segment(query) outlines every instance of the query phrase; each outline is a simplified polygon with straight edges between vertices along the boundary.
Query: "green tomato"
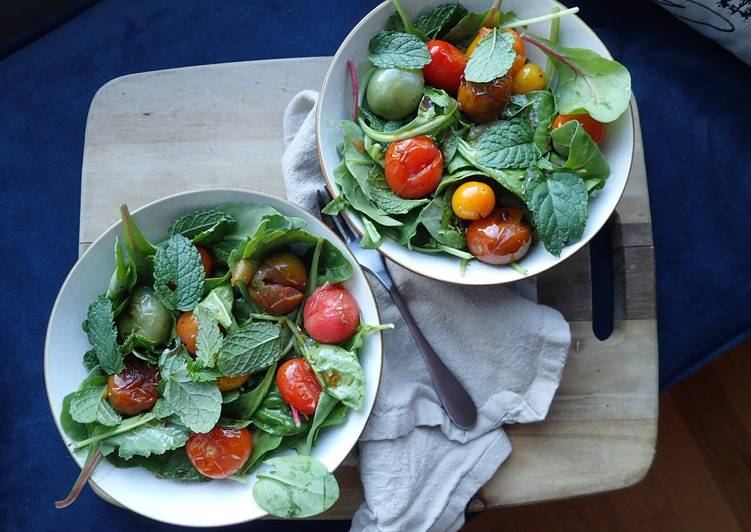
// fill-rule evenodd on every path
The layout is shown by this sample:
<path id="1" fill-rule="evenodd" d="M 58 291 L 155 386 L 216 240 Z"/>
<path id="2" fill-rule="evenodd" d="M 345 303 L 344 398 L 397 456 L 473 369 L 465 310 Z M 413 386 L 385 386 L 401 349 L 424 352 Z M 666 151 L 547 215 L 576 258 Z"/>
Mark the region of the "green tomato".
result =
<path id="1" fill-rule="evenodd" d="M 151 289 L 144 287 L 138 287 L 132 294 L 125 309 L 118 318 L 118 329 L 123 338 L 134 332 L 158 344 L 164 344 L 168 339 L 174 323 L 174 318 L 170 311 L 160 302 Z"/>
<path id="2" fill-rule="evenodd" d="M 407 116 L 417 108 L 422 98 L 424 87 L 424 78 L 421 70 L 406 70 L 391 68 L 389 69 L 377 69 L 370 78 L 366 92 L 367 102 L 371 111 L 389 120 L 398 120 Z"/>

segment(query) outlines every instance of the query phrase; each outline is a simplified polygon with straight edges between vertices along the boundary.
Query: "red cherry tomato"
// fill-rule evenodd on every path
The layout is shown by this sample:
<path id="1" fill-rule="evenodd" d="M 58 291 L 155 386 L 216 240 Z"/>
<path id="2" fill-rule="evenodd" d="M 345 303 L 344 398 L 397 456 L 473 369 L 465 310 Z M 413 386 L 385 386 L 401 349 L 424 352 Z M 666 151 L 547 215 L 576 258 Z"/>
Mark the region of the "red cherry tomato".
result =
<path id="1" fill-rule="evenodd" d="M 454 96 L 459 88 L 461 78 L 467 63 L 467 58 L 463 52 L 451 44 L 447 42 L 439 40 L 432 40 L 427 43 L 428 50 L 431 56 L 431 62 L 423 68 L 423 75 L 426 83 L 434 87 L 445 90 Z"/>
<path id="2" fill-rule="evenodd" d="M 387 150 L 385 166 L 385 178 L 391 189 L 400 197 L 411 199 L 423 198 L 434 192 L 443 174 L 443 154 L 434 142 L 427 136 L 419 136 L 392 143 Z"/>
<path id="3" fill-rule="evenodd" d="M 195 246 L 199 253 L 201 258 L 201 261 L 207 277 L 210 276 L 211 272 L 213 268 L 213 259 L 210 253 L 207 249 L 199 245 Z"/>
<path id="4" fill-rule="evenodd" d="M 251 283 L 250 294 L 254 302 L 267 312 L 274 315 L 283 315 L 289 313 L 299 306 L 304 298 L 304 293 L 307 283 L 307 269 L 298 257 L 290 253 L 283 253 L 266 259 L 254 275 Z"/>
<path id="5" fill-rule="evenodd" d="M 321 343 L 332 344 L 337 344 L 351 337 L 359 327 L 360 321 L 360 311 L 357 303 L 348 291 L 339 284 L 333 285 L 326 283 L 314 291 L 306 302 L 303 315 L 305 329 L 310 336 Z"/>
<path id="6" fill-rule="evenodd" d="M 112 406 L 119 412 L 125 415 L 132 416 L 151 409 L 158 398 L 157 386 L 160 380 L 159 372 L 157 368 L 133 356 L 129 356 L 125 360 L 126 368 L 119 373 L 110 375 L 107 380 L 107 393 Z"/>
<path id="7" fill-rule="evenodd" d="M 293 358 L 282 365 L 277 372 L 276 379 L 279 392 L 283 401 L 304 414 L 314 415 L 321 392 L 321 388 L 313 371 L 306 360 L 302 358 Z"/>
<path id="8" fill-rule="evenodd" d="M 522 209 L 514 207 L 495 208 L 488 217 L 471 222 L 467 231 L 467 244 L 471 253 L 481 261 L 494 265 L 507 264 L 521 259 L 528 252 L 532 239 L 532 231 L 529 225 L 522 220 Z"/>
<path id="9" fill-rule="evenodd" d="M 195 433 L 190 436 L 185 446 L 190 461 L 201 474 L 211 479 L 220 479 L 229 477 L 236 473 L 247 461 L 251 453 L 253 442 L 251 434 L 246 428 L 234 429 L 217 426 L 207 433 Z"/>
<path id="10" fill-rule="evenodd" d="M 187 350 L 190 354 L 195 355 L 196 351 L 196 343 L 199 325 L 198 320 L 190 310 L 180 315 L 177 321 L 176 328 L 177 335 L 181 340 Z"/>
<path id="11" fill-rule="evenodd" d="M 594 119 L 587 114 L 566 115 L 558 114 L 551 125 L 551 129 L 555 129 L 570 121 L 575 120 L 579 122 L 583 128 L 596 143 L 600 142 L 604 136 L 606 125 Z"/>

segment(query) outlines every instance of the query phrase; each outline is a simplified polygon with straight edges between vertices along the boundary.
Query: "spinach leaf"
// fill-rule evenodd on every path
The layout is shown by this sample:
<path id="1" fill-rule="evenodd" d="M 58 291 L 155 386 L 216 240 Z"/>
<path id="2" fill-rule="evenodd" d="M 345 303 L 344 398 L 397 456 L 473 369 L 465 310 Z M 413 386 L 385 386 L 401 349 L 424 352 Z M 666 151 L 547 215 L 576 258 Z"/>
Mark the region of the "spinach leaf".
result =
<path id="1" fill-rule="evenodd" d="M 525 40 L 541 49 L 555 66 L 557 74 L 557 80 L 554 91 L 561 114 L 576 114 L 587 113 L 597 120 L 605 123 L 614 121 L 628 108 L 631 97 L 631 79 L 628 70 L 618 62 L 607 59 L 588 49 L 568 48 L 541 37 L 525 35 Z"/>
<path id="2" fill-rule="evenodd" d="M 409 122 L 409 118 L 400 120 L 386 120 L 371 112 L 366 105 L 367 101 L 363 101 L 363 107 L 360 107 L 359 112 L 359 116 L 373 129 L 380 132 L 389 132 L 397 130 Z"/>
<path id="3" fill-rule="evenodd" d="M 154 267 L 154 288 L 156 296 L 169 309 L 186 311 L 193 310 L 203 294 L 203 288 L 205 273 L 199 253 L 191 241 L 180 235 L 173 235 L 166 243 L 157 249 Z"/>
<path id="4" fill-rule="evenodd" d="M 189 239 L 194 243 L 210 243 L 220 240 L 224 234 L 228 231 L 234 220 L 229 214 L 218 209 L 202 209 L 180 217 L 173 221 L 168 230 L 170 236 L 179 234 Z"/>
<path id="5" fill-rule="evenodd" d="M 442 194 L 447 188 L 471 177 L 476 177 L 481 176 L 488 177 L 490 176 L 473 167 L 472 168 L 464 169 L 448 175 L 444 175 L 434 193 L 435 196 Z"/>
<path id="6" fill-rule="evenodd" d="M 106 455 L 117 449 L 118 456 L 126 460 L 136 456 L 148 457 L 153 454 L 162 454 L 167 451 L 177 449 L 184 446 L 190 434 L 189 430 L 181 424 L 173 421 L 165 422 L 153 420 L 129 431 L 108 437 L 101 442 L 102 453 Z"/>
<path id="7" fill-rule="evenodd" d="M 486 19 L 489 17 L 491 10 L 483 12 L 471 12 L 463 16 L 443 37 L 443 39 L 461 48 L 467 48 L 468 46 L 478 33 Z M 494 23 L 487 24 L 488 27 L 495 26 L 500 18 L 499 13 L 496 12 Z"/>
<path id="8" fill-rule="evenodd" d="M 576 171 L 589 183 L 588 191 L 603 187 L 606 179 L 610 174 L 609 164 L 596 143 L 583 128 L 578 121 L 573 120 L 550 132 L 554 148 L 562 157 L 567 157 L 563 167 Z"/>
<path id="9" fill-rule="evenodd" d="M 463 232 L 455 226 L 455 218 L 451 207 L 450 196 L 451 190 L 449 189 L 445 194 L 434 197 L 421 213 L 420 220 L 422 224 L 436 241 L 452 248 L 466 249 L 466 238 Z"/>
<path id="10" fill-rule="evenodd" d="M 112 301 L 114 315 L 118 315 L 126 303 L 130 293 L 137 281 L 137 276 L 135 268 L 130 261 L 126 261 L 124 253 L 117 236 L 115 238 L 115 269 L 109 283 L 108 289 L 105 296 Z"/>
<path id="11" fill-rule="evenodd" d="M 527 205 L 531 213 L 537 234 L 547 250 L 555 256 L 559 256 L 564 246 L 580 239 L 586 226 L 588 195 L 583 180 L 576 173 L 565 171 L 554 172 L 546 176 L 539 171 L 531 172 L 525 182 L 525 193 Z"/>
<path id="12" fill-rule="evenodd" d="M 318 378 L 324 390 L 347 406 L 358 411 L 362 406 L 365 394 L 365 378 L 364 371 L 355 353 L 346 350 L 339 346 L 315 343 L 309 343 L 303 346 L 303 354 Z"/>
<path id="13" fill-rule="evenodd" d="M 198 332 L 196 340 L 196 361 L 206 368 L 212 368 L 215 363 L 215 357 L 219 352 L 222 346 L 223 337 L 215 317 L 210 310 L 200 305 L 196 307 L 194 314 L 198 321 Z"/>
<path id="14" fill-rule="evenodd" d="M 378 228 L 371 220 L 364 216 L 362 218 L 364 229 L 364 234 L 359 245 L 364 249 L 377 249 L 383 241 L 384 235 L 380 233 Z"/>
<path id="15" fill-rule="evenodd" d="M 370 200 L 363 189 L 358 184 L 346 166 L 345 161 L 342 161 L 334 168 L 333 173 L 334 180 L 352 208 L 369 217 L 381 225 L 394 227 L 401 225 L 401 222 L 391 217 Z"/>
<path id="16" fill-rule="evenodd" d="M 255 388 L 245 393 L 241 393 L 237 399 L 224 405 L 223 412 L 227 415 L 234 418 L 242 420 L 250 419 L 261 404 L 270 389 L 275 377 L 276 369 L 276 363 L 267 368 L 266 374 L 261 382 L 257 384 Z"/>
<path id="17" fill-rule="evenodd" d="M 127 460 L 121 458 L 116 455 L 111 453 L 105 458 L 116 467 L 123 468 L 142 467 L 153 473 L 158 478 L 182 481 L 208 481 L 209 479 L 200 474 L 191 463 L 184 448 L 180 448 L 171 451 L 167 451 L 162 454 L 153 454 L 149 457 L 145 457 L 136 455 Z"/>
<path id="18" fill-rule="evenodd" d="M 396 195 L 386 181 L 381 169 L 372 165 L 368 177 L 368 183 L 370 191 L 370 195 L 375 205 L 387 213 L 392 215 L 401 214 L 405 214 L 413 209 L 424 205 L 428 203 L 429 199 L 406 199 Z"/>
<path id="19" fill-rule="evenodd" d="M 88 308 L 86 330 L 90 344 L 95 352 L 100 366 L 107 374 L 113 374 L 122 371 L 125 367 L 117 343 L 117 331 L 113 323 L 114 319 L 111 301 L 104 296 L 99 296 Z"/>
<path id="20" fill-rule="evenodd" d="M 318 433 L 323 423 L 339 403 L 339 401 L 328 393 L 322 392 L 319 397 L 311 427 L 309 431 L 303 447 L 300 451 L 300 454 L 309 455 Z"/>
<path id="21" fill-rule="evenodd" d="M 306 433 L 309 429 L 310 425 L 309 421 L 303 417 L 299 427 L 296 425 L 289 407 L 282 399 L 275 385 L 274 389 L 269 392 L 255 412 L 252 418 L 253 424 L 259 429 L 273 435 L 282 436 L 288 436 Z"/>
<path id="22" fill-rule="evenodd" d="M 258 473 L 256 483 L 253 488 L 253 497 L 259 506 L 273 516 L 288 518 L 292 517 L 303 518 L 322 513 L 332 506 L 339 497 L 339 488 L 335 478 L 320 461 L 310 456 L 284 456 L 267 460 L 264 464 L 270 466 L 272 470 Z"/>
<path id="23" fill-rule="evenodd" d="M 231 276 L 231 271 L 227 271 L 225 274 L 219 277 L 206 278 L 204 282 L 204 294 L 206 295 L 216 288 L 220 286 L 230 280 Z"/>
<path id="24" fill-rule="evenodd" d="M 482 166 L 502 170 L 512 168 L 526 168 L 540 158 L 541 154 L 534 142 L 535 130 L 529 122 L 523 119 L 516 118 L 509 121 L 500 121 L 485 129 L 473 146 L 474 150 L 474 160 Z"/>
<path id="25" fill-rule="evenodd" d="M 465 69 L 464 76 L 467 81 L 479 83 L 484 83 L 492 81 L 505 75 L 513 64 L 516 54 L 514 47 L 514 38 L 512 33 L 495 28 L 481 40 L 469 58 Z"/>
<path id="26" fill-rule="evenodd" d="M 154 258 L 156 249 L 143 235 L 130 214 L 127 205 L 123 204 L 120 209 L 126 248 L 132 266 L 135 270 L 138 278 L 143 284 L 148 285 L 152 283 Z"/>
<path id="27" fill-rule="evenodd" d="M 166 351 L 160 359 L 160 372 L 164 385 L 162 396 L 178 416 L 183 424 L 192 432 L 205 433 L 212 429 L 220 417 L 222 396 L 215 382 L 194 382 L 188 374 L 188 359 L 183 348 L 176 354 Z"/>
<path id="28" fill-rule="evenodd" d="M 386 31 L 381 31 L 371 39 L 369 47 L 370 52 L 368 57 L 371 63 L 377 67 L 385 69 L 392 68 L 419 69 L 431 62 L 430 54 L 425 43 L 416 36 L 405 33 Z"/>
<path id="29" fill-rule="evenodd" d="M 232 314 L 232 309 L 234 298 L 233 292 L 231 287 L 227 282 L 211 290 L 207 296 L 196 306 L 196 310 L 203 309 L 212 315 L 215 320 L 228 330 L 233 325 L 234 321 Z"/>
<path id="30" fill-rule="evenodd" d="M 251 454 L 247 462 L 243 465 L 238 474 L 242 476 L 253 470 L 262 458 L 280 447 L 284 438 L 281 436 L 275 435 L 262 431 L 256 431 L 253 435 L 253 444 Z"/>
<path id="31" fill-rule="evenodd" d="M 272 322 L 262 321 L 253 321 L 247 325 L 233 329 L 224 339 L 222 347 L 217 363 L 218 369 L 225 375 L 232 377 L 252 373 L 266 368 L 277 362 L 282 355 L 282 348 L 280 340 L 280 327 Z"/>
<path id="32" fill-rule="evenodd" d="M 72 395 L 69 413 L 72 419 L 78 423 L 85 424 L 96 422 L 105 426 L 116 426 L 123 420 L 106 399 L 107 377 L 96 366 L 83 381 L 76 392 Z"/>
<path id="33" fill-rule="evenodd" d="M 363 346 L 365 337 L 370 334 L 394 328 L 394 324 L 385 324 L 373 325 L 361 323 L 353 336 L 347 342 L 344 346 L 347 351 L 355 352 Z"/>
<path id="34" fill-rule="evenodd" d="M 469 162 L 473 166 L 508 190 L 512 192 L 520 198 L 523 196 L 522 187 L 522 179 L 523 173 L 515 170 L 501 170 L 481 164 L 477 159 L 477 150 L 463 139 L 458 139 L 458 150 L 462 157 Z"/>
<path id="35" fill-rule="evenodd" d="M 363 132 L 360 127 L 352 121 L 344 120 L 341 124 L 343 135 L 343 150 L 342 155 L 347 169 L 355 179 L 365 195 L 368 196 L 370 190 L 369 183 L 369 174 L 372 167 L 374 166 L 373 161 L 365 149 Z"/>
<path id="36" fill-rule="evenodd" d="M 415 19 L 413 25 L 417 29 L 430 39 L 434 39 L 441 35 L 450 28 L 457 24 L 467 13 L 467 9 L 458 3 L 446 3 L 421 14 Z"/>
<path id="37" fill-rule="evenodd" d="M 225 405 L 234 401 L 238 399 L 240 395 L 239 390 L 236 389 L 222 392 L 222 404 Z M 244 428 L 243 426 L 238 428 Z"/>

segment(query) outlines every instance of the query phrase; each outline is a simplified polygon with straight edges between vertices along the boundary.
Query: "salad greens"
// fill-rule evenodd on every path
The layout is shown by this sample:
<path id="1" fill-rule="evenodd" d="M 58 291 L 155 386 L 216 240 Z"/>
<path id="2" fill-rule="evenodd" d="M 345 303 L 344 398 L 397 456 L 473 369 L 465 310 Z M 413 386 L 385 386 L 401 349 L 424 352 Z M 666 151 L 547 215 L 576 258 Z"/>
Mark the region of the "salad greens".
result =
<path id="1" fill-rule="evenodd" d="M 87 453 L 85 468 L 67 498 L 55 504 L 61 508 L 72 503 L 103 457 L 118 468 L 143 467 L 161 478 L 183 481 L 199 481 L 229 476 L 241 480 L 266 462 L 273 469 L 259 473 L 253 492 L 259 505 L 277 517 L 304 517 L 327 509 L 338 497 L 337 481 L 319 461 L 309 456 L 321 429 L 345 422 L 348 412 L 362 408 L 365 392 L 365 374 L 357 356 L 365 336 L 388 326 L 361 324 L 339 346 L 316 342 L 305 328 L 301 313 L 305 299 L 316 291 L 351 278 L 353 267 L 335 245 L 305 230 L 305 222 L 263 205 L 231 203 L 187 213 L 170 223 L 165 241 L 150 243 L 124 205 L 122 211 L 125 247 L 115 241 L 115 269 L 106 292 L 91 303 L 83 326 L 92 348 L 82 356 L 88 375 L 64 400 L 60 422 L 74 450 Z M 315 407 L 303 412 L 294 395 L 295 385 L 283 371 L 286 364 L 303 361 L 317 391 Z M 387 206 L 379 220 L 387 223 L 391 214 L 414 208 L 384 188 L 383 177 L 367 170 L 357 174 L 372 194 Z M 202 455 L 203 442 L 229 435 L 245 444 L 226 453 Z M 221 460 L 228 473 L 217 476 L 206 463 Z M 360 171 L 352 150 L 351 169 Z M 293 300 L 293 307 L 273 307 Z M 276 500 L 284 492 L 287 502 Z M 360 129 L 352 122 L 353 135 Z M 359 160 L 369 167 L 370 158 Z M 294 450 L 299 456 L 283 455 Z"/>

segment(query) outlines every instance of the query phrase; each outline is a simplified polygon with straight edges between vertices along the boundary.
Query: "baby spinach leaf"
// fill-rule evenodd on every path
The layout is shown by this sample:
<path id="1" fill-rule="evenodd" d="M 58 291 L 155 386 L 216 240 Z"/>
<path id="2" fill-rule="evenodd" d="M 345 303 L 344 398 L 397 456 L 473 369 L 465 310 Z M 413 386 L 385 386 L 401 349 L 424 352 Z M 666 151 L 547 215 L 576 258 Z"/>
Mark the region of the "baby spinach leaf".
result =
<path id="1" fill-rule="evenodd" d="M 118 314 L 127 301 L 130 292 L 137 282 L 137 275 L 135 269 L 130 261 L 126 260 L 122 247 L 120 245 L 117 235 L 115 238 L 115 270 L 110 280 L 106 295 L 112 302 L 114 310 L 114 315 Z"/>
<path id="2" fill-rule="evenodd" d="M 575 173 L 567 171 L 554 172 L 545 177 L 540 171 L 531 173 L 525 182 L 525 194 L 527 205 L 531 213 L 537 234 L 547 250 L 555 256 L 559 256 L 564 246 L 580 239 L 586 226 L 588 196 L 586 188 L 581 177 Z"/>
<path id="3" fill-rule="evenodd" d="M 276 369 L 276 363 L 268 368 L 262 381 L 257 384 L 255 388 L 245 393 L 241 393 L 237 399 L 224 405 L 223 412 L 227 415 L 234 418 L 242 420 L 250 419 L 258 408 L 267 394 L 274 380 Z"/>
<path id="4" fill-rule="evenodd" d="M 196 310 L 201 309 L 206 311 L 220 324 L 228 330 L 233 324 L 234 320 L 232 314 L 232 308 L 234 300 L 233 292 L 229 283 L 224 283 L 210 291 L 208 295 L 196 306 Z"/>
<path id="5" fill-rule="evenodd" d="M 225 405 L 234 401 L 238 399 L 240 395 L 240 391 L 236 389 L 225 392 L 222 392 L 222 404 Z M 243 426 L 238 428 L 244 428 Z"/>
<path id="6" fill-rule="evenodd" d="M 353 336 L 344 346 L 348 351 L 355 352 L 363 346 L 365 337 L 370 334 L 394 328 L 394 325 L 390 323 L 386 324 L 373 325 L 361 323 Z"/>
<path id="7" fill-rule="evenodd" d="M 94 367 L 71 398 L 69 413 L 72 419 L 78 423 L 85 424 L 96 422 L 105 426 L 116 426 L 123 420 L 106 399 L 107 378 L 98 367 Z"/>
<path id="8" fill-rule="evenodd" d="M 445 194 L 434 197 L 431 201 L 423 210 L 420 216 L 420 220 L 422 224 L 436 241 L 453 248 L 466 249 L 466 239 L 464 233 L 454 225 L 454 215 L 451 206 L 449 194 L 452 190 L 447 190 Z"/>
<path id="9" fill-rule="evenodd" d="M 167 451 L 162 454 L 153 454 L 149 457 L 145 457 L 136 455 L 127 460 L 121 458 L 116 455 L 111 453 L 105 458 L 116 467 L 122 468 L 142 467 L 153 473 L 158 478 L 162 478 L 181 481 L 208 481 L 209 479 L 200 474 L 191 463 L 184 448 L 180 448 L 171 451 Z"/>
<path id="10" fill-rule="evenodd" d="M 372 167 L 374 166 L 373 161 L 365 149 L 363 132 L 360 127 L 352 121 L 344 120 L 341 124 L 343 135 L 343 159 L 348 170 L 355 179 L 365 195 L 368 196 L 370 191 L 369 182 L 369 174 Z"/>
<path id="11" fill-rule="evenodd" d="M 444 175 L 434 193 L 436 195 L 441 195 L 447 188 L 467 179 L 480 176 L 489 177 L 489 176 L 476 168 L 472 167 L 471 168 L 465 169 L 449 175 Z"/>
<path id="12" fill-rule="evenodd" d="M 211 310 L 199 305 L 195 309 L 194 314 L 198 321 L 198 334 L 196 340 L 196 361 L 200 362 L 203 367 L 212 368 L 215 363 L 215 357 L 219 352 L 222 346 L 223 337 L 218 325 L 217 321 Z"/>
<path id="13" fill-rule="evenodd" d="M 353 274 L 353 268 L 349 261 L 339 249 L 334 244 L 327 240 L 324 240 L 321 252 L 318 275 L 318 281 L 319 285 L 327 283 L 336 284 L 347 280 L 351 278 Z"/>
<path id="14" fill-rule="evenodd" d="M 284 438 L 281 436 L 275 435 L 262 431 L 256 431 L 253 435 L 253 444 L 251 454 L 249 458 L 238 473 L 241 477 L 252 471 L 262 458 L 280 447 Z"/>
<path id="15" fill-rule="evenodd" d="M 493 29 L 493 31 L 484 37 L 479 43 L 469 58 L 464 74 L 466 81 L 481 83 L 489 82 L 506 75 L 516 56 L 514 48 L 514 37 L 510 32 Z"/>
<path id="16" fill-rule="evenodd" d="M 416 208 L 424 205 L 428 203 L 429 199 L 407 199 L 397 196 L 389 186 L 380 168 L 372 165 L 368 177 L 368 182 L 370 191 L 370 195 L 375 205 L 387 213 L 392 215 L 399 214 L 404 214 Z"/>
<path id="17" fill-rule="evenodd" d="M 333 411 L 339 403 L 339 400 L 330 395 L 329 393 L 323 392 L 320 395 L 310 430 L 304 444 L 300 450 L 300 454 L 309 455 L 321 426 L 326 419 Z"/>
<path id="18" fill-rule="evenodd" d="M 380 132 L 390 132 L 398 129 L 408 123 L 409 119 L 397 120 L 386 120 L 371 112 L 366 106 L 360 108 L 359 112 L 359 116 L 373 129 Z M 363 105 L 367 104 L 363 101 Z"/>
<path id="19" fill-rule="evenodd" d="M 169 309 L 186 311 L 193 310 L 203 294 L 203 288 L 205 273 L 199 253 L 191 241 L 180 235 L 173 235 L 166 243 L 158 248 L 156 252 L 154 268 L 154 287 L 155 293 L 161 302 Z"/>
<path id="20" fill-rule="evenodd" d="M 153 454 L 162 454 L 167 451 L 183 447 L 190 435 L 190 431 L 183 425 L 172 421 L 165 423 L 161 421 L 154 420 L 136 427 L 132 430 L 106 438 L 101 443 L 102 452 L 106 455 L 116 450 L 119 457 L 127 460 L 135 456 L 147 457 Z"/>
<path id="21" fill-rule="evenodd" d="M 501 170 L 511 168 L 526 168 L 540 158 L 541 154 L 534 142 L 535 130 L 528 121 L 519 118 L 508 121 L 500 121 L 485 129 L 478 139 L 474 144 L 474 158 L 476 162 L 483 166 Z"/>
<path id="22" fill-rule="evenodd" d="M 428 64 L 432 59 L 425 43 L 416 36 L 405 33 L 386 31 L 381 31 L 371 39 L 369 47 L 370 52 L 368 57 L 371 63 L 379 68 L 390 68 L 419 69 Z"/>
<path id="23" fill-rule="evenodd" d="M 232 377 L 256 372 L 272 365 L 282 356 L 282 348 L 280 340 L 280 327 L 272 322 L 264 321 L 254 321 L 244 326 L 234 329 L 225 337 L 217 363 L 218 369 L 225 375 Z"/>
<path id="24" fill-rule="evenodd" d="M 578 121 L 572 120 L 551 132 L 550 136 L 555 150 L 566 159 L 563 167 L 576 171 L 595 188 L 599 188 L 603 186 L 606 179 L 610 174 L 609 164 L 596 143 L 583 128 Z"/>
<path id="25" fill-rule="evenodd" d="M 364 216 L 362 218 L 364 229 L 364 234 L 359 245 L 364 249 L 377 249 L 383 241 L 384 235 L 380 233 L 378 228 L 371 220 Z"/>
<path id="26" fill-rule="evenodd" d="M 539 47 L 555 65 L 557 77 L 554 91 L 560 112 L 564 114 L 575 114 L 588 113 L 596 120 L 607 123 L 616 120 L 628 108 L 631 97 L 631 79 L 628 70 L 618 62 L 603 57 L 590 49 L 568 48 L 538 36 L 525 35 L 526 41 Z"/>
<path id="27" fill-rule="evenodd" d="M 153 272 L 153 262 L 156 249 L 143 235 L 130 214 L 127 205 L 123 204 L 120 209 L 126 248 L 131 263 L 136 272 L 138 278 L 143 283 L 147 285 L 151 284 Z"/>
<path id="28" fill-rule="evenodd" d="M 206 278 L 204 282 L 204 294 L 206 295 L 216 288 L 220 286 L 230 280 L 231 276 L 231 271 L 227 271 L 225 274 L 220 277 Z"/>
<path id="29" fill-rule="evenodd" d="M 310 456 L 284 456 L 267 460 L 264 464 L 270 466 L 271 470 L 258 473 L 256 483 L 253 488 L 253 497 L 259 506 L 273 516 L 288 518 L 292 517 L 303 518 L 322 513 L 332 506 L 339 497 L 339 488 L 335 478 L 320 461 Z"/>
<path id="30" fill-rule="evenodd" d="M 160 373 L 164 383 L 163 398 L 175 412 L 182 422 L 191 432 L 205 433 L 212 429 L 220 417 L 222 396 L 215 382 L 194 382 L 188 374 L 188 359 L 183 349 L 176 354 L 165 352 L 160 359 Z"/>
<path id="31" fill-rule="evenodd" d="M 462 48 L 466 48 L 476 36 L 490 14 L 490 10 L 483 12 L 471 12 L 464 15 L 443 37 L 442 39 Z M 494 23 L 488 22 L 487 27 L 495 26 L 500 18 L 500 14 L 496 11 Z"/>
<path id="32" fill-rule="evenodd" d="M 87 333 L 89 341 L 95 351 L 100 367 L 108 374 L 118 373 L 125 368 L 117 344 L 117 331 L 113 323 L 114 319 L 112 308 L 112 302 L 104 296 L 100 296 L 88 307 L 87 320 Z"/>
<path id="33" fill-rule="evenodd" d="M 234 220 L 229 214 L 221 210 L 220 209 L 201 209 L 180 217 L 173 221 L 168 230 L 170 236 L 179 234 L 189 239 L 194 243 L 210 243 L 219 240 L 228 231 Z"/>
<path id="34" fill-rule="evenodd" d="M 345 161 L 342 161 L 334 168 L 333 173 L 334 180 L 352 208 L 366 215 L 381 225 L 394 227 L 401 225 L 401 222 L 391 217 L 384 211 L 375 205 L 368 197 L 361 187 L 360 187 L 347 167 Z"/>
<path id="35" fill-rule="evenodd" d="M 484 174 L 491 178 L 508 190 L 522 198 L 522 182 L 521 178 L 524 174 L 520 171 L 510 170 L 501 170 L 481 164 L 477 159 L 477 150 L 463 139 L 459 139 L 458 144 L 458 150 L 463 158 Z"/>
<path id="36" fill-rule="evenodd" d="M 363 404 L 365 392 L 365 378 L 364 371 L 355 353 L 346 350 L 341 347 L 334 345 L 311 343 L 302 347 L 304 356 L 316 374 L 324 390 L 347 406 L 355 410 L 359 410 Z"/>
<path id="37" fill-rule="evenodd" d="M 413 26 L 430 39 L 434 39 L 441 35 L 460 21 L 467 13 L 467 9 L 458 3 L 446 3 L 438 6 L 419 15 L 414 21 Z"/>
<path id="38" fill-rule="evenodd" d="M 217 209 L 230 215 L 235 221 L 220 241 L 209 245 L 216 261 L 227 263 L 231 252 L 246 242 L 249 236 L 255 234 L 259 226 L 264 218 L 275 215 L 281 215 L 275 209 L 267 205 L 234 202 L 219 205 Z"/>
<path id="39" fill-rule="evenodd" d="M 269 392 L 255 412 L 252 418 L 253 424 L 259 429 L 274 435 L 283 436 L 288 436 L 307 433 L 311 423 L 306 419 L 302 417 L 300 427 L 296 425 L 289 407 L 282 399 L 275 385 L 274 389 Z"/>

